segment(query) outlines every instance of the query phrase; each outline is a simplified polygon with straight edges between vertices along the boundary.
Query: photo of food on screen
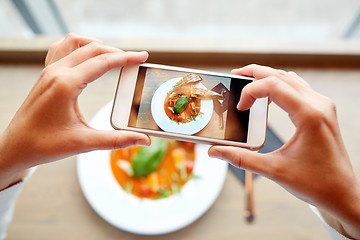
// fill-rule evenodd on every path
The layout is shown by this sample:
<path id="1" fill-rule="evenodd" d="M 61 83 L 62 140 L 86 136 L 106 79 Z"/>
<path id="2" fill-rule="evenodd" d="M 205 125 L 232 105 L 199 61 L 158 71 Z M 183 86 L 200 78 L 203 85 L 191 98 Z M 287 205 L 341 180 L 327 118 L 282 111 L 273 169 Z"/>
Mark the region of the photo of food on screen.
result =
<path id="1" fill-rule="evenodd" d="M 243 87 L 251 81 L 219 76 L 153 68 L 140 67 L 136 83 L 135 91 L 128 126 L 133 127 L 158 131 L 164 131 L 173 133 L 235 141 L 246 142 L 249 117 L 249 111 L 239 111 L 236 107 L 239 100 Z"/>

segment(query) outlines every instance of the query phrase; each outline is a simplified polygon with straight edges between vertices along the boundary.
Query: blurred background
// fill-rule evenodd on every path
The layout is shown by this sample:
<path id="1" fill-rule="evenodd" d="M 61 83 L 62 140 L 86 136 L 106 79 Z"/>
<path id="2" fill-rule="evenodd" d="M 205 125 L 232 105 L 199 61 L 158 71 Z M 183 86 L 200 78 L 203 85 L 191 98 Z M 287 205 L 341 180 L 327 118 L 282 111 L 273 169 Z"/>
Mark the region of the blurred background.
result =
<path id="1" fill-rule="evenodd" d="M 87 0 L 1 0 L 0 5 L 0 37 L 16 37 L 27 38 L 37 35 L 56 36 L 63 35 L 69 32 L 75 32 L 100 38 L 111 38 L 192 39 L 196 38 L 205 39 L 243 39 L 303 40 L 360 39 L 360 0 L 344 0 L 340 2 L 335 0 L 254 0 L 250 1 L 238 0 L 199 0 L 195 1 L 187 0 L 176 1 L 160 0 L 109 0 L 105 1 Z"/>

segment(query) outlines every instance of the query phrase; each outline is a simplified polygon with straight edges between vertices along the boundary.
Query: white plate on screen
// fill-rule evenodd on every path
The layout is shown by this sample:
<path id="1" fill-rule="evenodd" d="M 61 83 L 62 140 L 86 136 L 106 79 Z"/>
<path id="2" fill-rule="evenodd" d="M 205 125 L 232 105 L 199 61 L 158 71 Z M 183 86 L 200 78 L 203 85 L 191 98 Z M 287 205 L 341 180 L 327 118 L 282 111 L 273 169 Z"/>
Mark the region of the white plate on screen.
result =
<path id="1" fill-rule="evenodd" d="M 208 146 L 204 145 L 196 145 L 196 159 L 193 174 L 198 177 L 188 181 L 179 193 L 163 199 L 155 200 L 140 199 L 125 192 L 117 182 L 112 174 L 110 164 L 110 151 L 95 151 L 79 155 L 77 162 L 77 172 L 81 188 L 87 200 L 93 209 L 105 220 L 114 226 L 118 228 L 132 233 L 146 235 L 155 235 L 169 233 L 180 229 L 192 223 L 202 215 L 209 209 L 220 193 L 227 173 L 227 163 L 223 161 L 208 157 L 207 152 Z M 109 122 L 112 104 L 110 102 L 100 110 L 95 116 L 89 124 L 96 129 L 107 130 L 112 129 Z"/>
<path id="2" fill-rule="evenodd" d="M 159 127 L 163 130 L 169 132 L 186 134 L 190 135 L 198 132 L 204 128 L 209 122 L 213 113 L 213 100 L 201 100 L 201 106 L 200 111 L 204 114 L 196 116 L 196 121 L 192 121 L 187 123 L 181 123 L 179 124 L 171 120 L 166 114 L 164 110 L 164 103 L 168 92 L 172 90 L 174 85 L 182 78 L 174 78 L 167 81 L 160 85 L 153 95 L 151 103 L 151 110 L 154 120 Z M 206 88 L 201 82 L 196 85 L 201 88 L 206 89 Z"/>

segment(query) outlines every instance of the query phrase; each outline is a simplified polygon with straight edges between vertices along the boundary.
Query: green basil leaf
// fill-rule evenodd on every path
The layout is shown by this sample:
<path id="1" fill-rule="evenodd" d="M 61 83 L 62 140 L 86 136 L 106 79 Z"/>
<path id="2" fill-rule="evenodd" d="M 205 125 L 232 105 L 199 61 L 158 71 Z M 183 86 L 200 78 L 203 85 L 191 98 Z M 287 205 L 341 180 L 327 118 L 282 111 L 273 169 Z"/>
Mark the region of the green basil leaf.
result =
<path id="1" fill-rule="evenodd" d="M 141 147 L 137 155 L 133 158 L 132 163 L 132 168 L 134 172 L 134 176 L 137 177 L 143 177 L 149 174 L 150 174 L 157 169 L 164 157 L 166 153 L 167 149 L 167 142 L 165 139 L 157 138 L 152 138 L 152 142 L 150 146 L 148 147 Z"/>
<path id="2" fill-rule="evenodd" d="M 176 103 L 174 107 L 174 109 L 173 109 L 175 114 L 179 114 L 183 112 L 186 108 L 188 104 L 188 97 L 181 97 Z"/>

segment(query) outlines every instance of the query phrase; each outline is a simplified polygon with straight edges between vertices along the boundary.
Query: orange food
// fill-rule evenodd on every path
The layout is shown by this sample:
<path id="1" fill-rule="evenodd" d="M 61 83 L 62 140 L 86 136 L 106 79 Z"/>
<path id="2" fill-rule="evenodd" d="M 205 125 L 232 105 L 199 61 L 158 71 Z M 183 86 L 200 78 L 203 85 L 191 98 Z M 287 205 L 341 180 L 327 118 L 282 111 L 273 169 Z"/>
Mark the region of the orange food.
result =
<path id="1" fill-rule="evenodd" d="M 164 110 L 166 114 L 171 120 L 176 122 L 179 123 L 185 123 L 190 122 L 197 119 L 195 118 L 200 114 L 201 104 L 201 99 L 195 97 L 191 97 L 190 94 L 179 94 L 170 97 L 169 95 L 168 95 L 165 100 L 164 105 Z M 188 97 L 188 103 L 184 111 L 179 114 L 176 114 L 173 109 L 175 105 L 180 98 L 185 96 Z"/>
<path id="2" fill-rule="evenodd" d="M 167 151 L 162 161 L 159 166 L 155 171 L 144 177 L 138 178 L 131 176 L 131 169 L 127 169 L 132 165 L 132 160 L 142 147 L 136 146 L 123 149 L 113 150 L 111 153 L 111 167 L 114 177 L 124 190 L 136 196 L 141 198 L 156 199 L 170 196 L 174 193 L 177 193 L 192 176 L 195 158 L 195 144 L 191 143 L 169 140 Z"/>

